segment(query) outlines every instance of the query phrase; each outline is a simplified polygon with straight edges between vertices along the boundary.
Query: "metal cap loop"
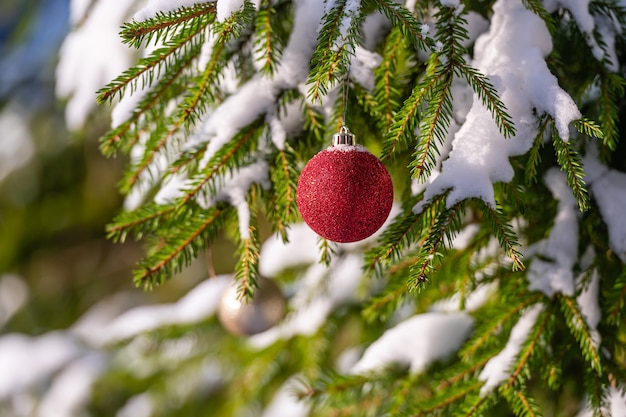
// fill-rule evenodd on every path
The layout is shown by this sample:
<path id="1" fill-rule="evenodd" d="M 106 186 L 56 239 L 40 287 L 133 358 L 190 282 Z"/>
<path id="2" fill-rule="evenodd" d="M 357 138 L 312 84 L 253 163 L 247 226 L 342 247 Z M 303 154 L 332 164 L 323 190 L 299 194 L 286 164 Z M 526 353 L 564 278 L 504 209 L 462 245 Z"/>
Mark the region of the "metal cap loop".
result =
<path id="1" fill-rule="evenodd" d="M 342 145 L 356 145 L 356 136 L 349 131 L 348 127 L 344 125 L 341 127 L 339 132 L 333 135 L 333 139 L 332 144 L 333 146 Z"/>

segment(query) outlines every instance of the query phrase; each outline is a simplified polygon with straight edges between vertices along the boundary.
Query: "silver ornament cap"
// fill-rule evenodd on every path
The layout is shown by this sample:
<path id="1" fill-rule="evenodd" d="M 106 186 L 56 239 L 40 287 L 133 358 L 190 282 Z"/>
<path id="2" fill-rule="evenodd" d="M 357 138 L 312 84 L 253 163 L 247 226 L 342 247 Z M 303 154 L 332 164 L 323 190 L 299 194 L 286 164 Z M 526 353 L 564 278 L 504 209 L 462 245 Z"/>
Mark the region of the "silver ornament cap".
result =
<path id="1" fill-rule="evenodd" d="M 238 284 L 234 280 L 222 295 L 218 309 L 218 318 L 225 329 L 233 334 L 241 336 L 248 336 L 260 333 L 278 324 L 285 314 L 286 306 L 286 300 L 279 287 L 273 280 L 263 277 L 258 277 L 258 287 L 254 293 L 254 298 L 247 302 L 238 298 Z"/>
<path id="2" fill-rule="evenodd" d="M 349 128 L 345 125 L 340 128 L 339 132 L 333 135 L 332 146 L 342 145 L 349 145 L 353 146 L 356 145 L 356 136 L 350 132 Z"/>

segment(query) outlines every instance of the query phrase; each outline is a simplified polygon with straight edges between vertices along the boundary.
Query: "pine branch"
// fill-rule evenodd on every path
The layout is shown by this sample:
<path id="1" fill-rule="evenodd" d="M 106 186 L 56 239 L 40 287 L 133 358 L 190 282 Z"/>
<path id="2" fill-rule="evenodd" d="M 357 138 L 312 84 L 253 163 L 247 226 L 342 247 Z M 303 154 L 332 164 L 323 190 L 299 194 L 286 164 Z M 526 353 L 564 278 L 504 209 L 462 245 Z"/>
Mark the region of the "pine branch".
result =
<path id="1" fill-rule="evenodd" d="M 436 196 L 436 197 L 425 206 L 422 211 L 418 214 L 413 213 L 413 208 L 422 197 L 421 195 L 416 196 L 406 201 L 403 205 L 403 210 L 402 214 L 398 215 L 383 233 L 379 240 L 381 244 L 365 253 L 365 271 L 372 271 L 391 260 L 396 260 L 402 257 L 404 248 L 421 239 L 423 235 L 423 230 L 430 227 L 436 214 L 441 210 L 441 205 L 445 202 L 446 193 Z"/>
<path id="2" fill-rule="evenodd" d="M 176 209 L 176 205 L 159 205 L 155 203 L 141 207 L 133 211 L 126 211 L 121 213 L 114 219 L 113 223 L 107 226 L 107 237 L 117 242 L 124 242 L 129 233 L 133 233 L 136 239 L 141 239 L 143 236 L 158 230 L 161 224 L 169 219 Z"/>
<path id="3" fill-rule="evenodd" d="M 595 372 L 590 372 L 587 368 L 583 375 L 583 380 L 586 393 L 592 409 L 594 417 L 610 417 L 612 416 L 608 401 L 609 395 L 608 389 L 609 385 L 609 382 L 606 377 Z"/>
<path id="4" fill-rule="evenodd" d="M 565 142 L 561 139 L 553 125 L 552 132 L 552 139 L 558 162 L 562 170 L 565 171 L 568 183 L 573 192 L 581 211 L 586 211 L 589 207 L 589 197 L 584 180 L 585 174 L 581 158 L 579 153 L 572 141 Z"/>
<path id="5" fill-rule="evenodd" d="M 619 114 L 619 100 L 623 97 L 626 90 L 626 81 L 621 75 L 603 70 L 600 74 L 600 94 L 598 100 L 598 118 L 602 128 L 604 145 L 610 150 L 615 150 L 620 137 L 618 123 L 620 119 Z"/>
<path id="6" fill-rule="evenodd" d="M 156 251 L 140 262 L 134 274 L 134 281 L 136 285 L 149 289 L 166 281 L 173 273 L 181 270 L 190 263 L 205 246 L 207 234 L 214 234 L 221 226 L 219 221 L 225 209 L 215 207 L 205 211 L 197 213 L 193 216 L 186 218 L 184 222 L 180 222 L 176 229 L 167 231 L 167 238 L 159 238 L 159 246 Z M 212 228 L 213 232 L 209 233 Z"/>
<path id="7" fill-rule="evenodd" d="M 215 193 L 217 182 L 228 170 L 240 166 L 241 162 L 246 159 L 256 146 L 264 127 L 260 118 L 243 128 L 229 141 L 220 148 L 208 161 L 196 175 L 192 176 L 189 182 L 189 186 L 183 190 L 184 196 L 179 200 L 178 204 L 183 205 L 193 200 L 202 192 Z"/>
<path id="8" fill-rule="evenodd" d="M 376 83 L 375 90 L 375 101 L 373 106 L 379 114 L 383 115 L 383 122 L 381 127 L 383 131 L 389 131 L 396 112 L 399 106 L 401 95 L 398 85 L 398 80 L 397 67 L 401 56 L 408 58 L 405 54 L 406 52 L 406 47 L 403 42 L 402 33 L 398 28 L 394 27 L 391 31 L 387 38 L 383 54 L 383 61 L 374 71 Z"/>
<path id="9" fill-rule="evenodd" d="M 528 307 L 538 302 L 543 296 L 538 293 L 528 293 L 524 295 L 518 295 L 519 301 L 514 304 L 500 304 L 488 313 L 489 321 L 483 323 L 477 327 L 472 338 L 465 343 L 459 355 L 467 360 L 481 350 L 499 340 L 494 337 L 504 326 L 512 324 L 513 320 L 519 317 L 522 311 Z"/>
<path id="10" fill-rule="evenodd" d="M 567 327 L 578 343 L 585 359 L 590 368 L 600 375 L 603 373 L 602 361 L 598 350 L 597 341 L 593 338 L 589 326 L 576 302 L 573 298 L 559 294 L 558 299 L 562 311 L 566 318 Z"/>
<path id="11" fill-rule="evenodd" d="M 591 138 L 603 139 L 604 135 L 601 127 L 592 120 L 583 117 L 577 120 L 572 123 L 579 133 L 584 134 Z"/>
<path id="12" fill-rule="evenodd" d="M 201 52 L 202 44 L 194 43 L 185 50 L 178 59 L 174 60 L 165 73 L 146 93 L 144 98 L 138 103 L 130 118 L 103 136 L 100 141 L 101 145 L 100 149 L 107 156 L 113 156 L 120 150 L 127 155 L 138 140 L 143 126 L 150 120 L 161 118 L 166 111 L 165 107 L 170 101 L 183 92 L 186 86 L 190 81 L 184 74 Z"/>
<path id="13" fill-rule="evenodd" d="M 281 23 L 277 21 L 278 17 L 273 0 L 262 0 L 256 15 L 255 51 L 262 62 L 260 73 L 267 75 L 272 75 L 276 67 L 283 48 L 283 42 L 277 29 Z"/>
<path id="14" fill-rule="evenodd" d="M 474 91 L 483 104 L 490 112 L 500 131 L 506 139 L 514 136 L 516 131 L 513 121 L 508 113 L 504 104 L 500 99 L 496 90 L 486 77 L 475 69 L 467 65 L 460 64 L 456 66 L 459 71 L 468 82 L 470 86 Z"/>
<path id="15" fill-rule="evenodd" d="M 258 282 L 259 274 L 258 269 L 260 249 L 260 243 L 258 237 L 258 232 L 256 224 L 256 216 L 251 215 L 249 230 L 249 237 L 241 240 L 238 250 L 239 259 L 235 268 L 235 279 L 238 283 L 238 298 L 246 303 L 253 299 L 254 295 L 254 289 L 258 287 Z"/>
<path id="16" fill-rule="evenodd" d="M 337 254 L 333 243 L 321 237 L 318 240 L 318 245 L 320 252 L 320 261 L 318 261 L 327 267 L 330 266 L 331 261 L 333 256 Z"/>
<path id="17" fill-rule="evenodd" d="M 482 214 L 483 214 L 487 221 L 487 224 L 497 238 L 501 246 L 513 263 L 513 270 L 524 270 L 525 268 L 522 259 L 522 255 L 518 248 L 520 247 L 517 236 L 510 225 L 508 220 L 503 212 L 501 207 L 497 205 L 495 208 L 489 206 L 482 200 L 478 199 Z"/>
<path id="18" fill-rule="evenodd" d="M 410 415 L 413 417 L 423 417 L 433 415 L 439 415 L 439 413 L 444 412 L 453 405 L 460 402 L 467 396 L 480 390 L 483 384 L 483 381 L 470 380 L 470 381 L 458 384 L 454 387 L 441 391 L 423 406 L 419 407 L 419 411 Z"/>
<path id="19" fill-rule="evenodd" d="M 296 156 L 292 149 L 287 146 L 286 148 L 277 152 L 274 162 L 270 168 L 270 176 L 273 190 L 271 197 L 273 209 L 268 211 L 268 216 L 275 226 L 274 231 L 279 232 L 284 242 L 288 241 L 286 230 L 287 225 L 295 222 L 299 215 L 296 200 L 296 193 L 298 173 L 296 170 Z"/>
<path id="20" fill-rule="evenodd" d="M 362 312 L 363 317 L 367 322 L 372 323 L 378 320 L 383 321 L 388 320 L 391 316 L 406 300 L 407 295 L 409 292 L 409 282 L 405 279 L 393 285 L 389 284 L 388 283 L 383 294 L 372 298 L 366 307 Z"/>
<path id="21" fill-rule="evenodd" d="M 464 200 L 449 208 L 444 210 L 437 214 L 435 221 L 430 229 L 426 239 L 421 247 L 418 257 L 418 261 L 410 268 L 409 274 L 410 290 L 419 290 L 428 280 L 428 276 L 434 269 L 435 260 L 442 256 L 440 252 L 447 245 L 449 246 L 454 236 L 460 229 L 460 218 L 464 211 Z"/>
<path id="22" fill-rule="evenodd" d="M 154 18 L 150 18 L 143 21 L 134 21 L 123 24 L 120 34 L 124 43 L 136 48 L 149 45 L 151 43 L 158 44 L 161 39 L 167 39 L 177 32 L 186 32 L 195 30 L 195 26 L 201 21 L 200 17 L 214 14 L 216 6 L 214 2 L 207 2 L 205 3 L 198 3 L 190 7 L 182 7 L 176 10 L 168 12 L 159 12 Z"/>
<path id="23" fill-rule="evenodd" d="M 413 155 L 414 159 L 410 164 L 412 178 L 429 177 L 432 170 L 437 164 L 436 156 L 439 152 L 435 140 L 440 145 L 444 144 L 447 132 L 452 116 L 452 98 L 450 89 L 453 79 L 453 73 L 447 72 L 438 77 L 439 80 L 427 97 L 428 104 L 419 124 L 419 131 L 418 140 Z"/>
<path id="24" fill-rule="evenodd" d="M 383 142 L 383 147 L 380 158 L 384 161 L 389 160 L 396 153 L 404 149 L 408 143 L 412 143 L 421 118 L 420 113 L 426 98 L 435 94 L 435 88 L 440 85 L 441 79 L 445 74 L 441 72 L 437 72 L 431 76 L 426 76 L 413 90 L 410 97 L 405 100 L 402 107 L 396 114 Z"/>
<path id="25" fill-rule="evenodd" d="M 526 387 L 523 386 L 518 389 L 510 389 L 504 390 L 504 396 L 507 400 L 516 416 L 521 417 L 538 417 L 542 415 L 536 401 L 528 395 L 528 391 Z"/>
<path id="26" fill-rule="evenodd" d="M 190 50 L 195 50 L 204 42 L 205 36 L 205 30 L 208 25 L 212 23 L 215 17 L 214 13 L 209 13 L 197 21 L 191 31 L 178 34 L 164 44 L 164 46 L 153 51 L 148 57 L 140 59 L 137 64 L 124 72 L 109 84 L 97 92 L 97 102 L 102 103 L 112 100 L 118 95 L 121 97 L 130 86 L 131 93 L 136 90 L 138 79 L 141 79 L 144 88 L 152 84 L 155 77 L 158 78 L 161 72 L 166 72 L 169 67 L 174 65 L 181 55 L 186 55 Z"/>
<path id="27" fill-rule="evenodd" d="M 430 38 L 425 37 L 422 33 L 422 26 L 408 10 L 402 5 L 391 0 L 365 0 L 363 4 L 373 7 L 377 9 L 390 20 L 393 27 L 398 27 L 415 49 L 419 49 L 427 51 L 434 47 L 434 41 Z"/>
<path id="28" fill-rule="evenodd" d="M 308 96 L 309 100 L 314 103 L 320 101 L 327 93 L 330 87 L 338 81 L 344 78 L 347 73 L 350 62 L 350 57 L 359 41 L 359 28 L 363 18 L 362 13 L 346 10 L 347 0 L 337 0 L 334 6 L 325 16 L 319 33 L 317 46 L 313 54 L 311 62 L 311 70 L 307 82 L 309 86 Z M 342 33 L 345 19 L 349 19 L 349 26 L 346 34 Z"/>
<path id="29" fill-rule="evenodd" d="M 608 313 L 607 316 L 607 322 L 612 325 L 617 326 L 621 325 L 624 321 L 626 302 L 626 268 L 623 268 L 620 274 L 616 278 L 612 286 L 606 293 L 606 304 Z"/>
<path id="30" fill-rule="evenodd" d="M 544 145 L 547 131 L 550 124 L 550 119 L 544 115 L 539 118 L 537 133 L 533 142 L 533 145 L 528 153 L 528 160 L 524 170 L 525 184 L 535 184 L 537 177 L 537 170 L 541 160 L 541 152 L 540 152 Z"/>
<path id="31" fill-rule="evenodd" d="M 521 389 L 524 385 L 530 373 L 529 364 L 532 357 L 538 355 L 538 346 L 541 339 L 548 339 L 551 335 L 549 324 L 553 317 L 552 310 L 544 308 L 537 319 L 518 356 L 516 362 L 507 382 L 503 387 L 504 392 L 510 389 Z"/>

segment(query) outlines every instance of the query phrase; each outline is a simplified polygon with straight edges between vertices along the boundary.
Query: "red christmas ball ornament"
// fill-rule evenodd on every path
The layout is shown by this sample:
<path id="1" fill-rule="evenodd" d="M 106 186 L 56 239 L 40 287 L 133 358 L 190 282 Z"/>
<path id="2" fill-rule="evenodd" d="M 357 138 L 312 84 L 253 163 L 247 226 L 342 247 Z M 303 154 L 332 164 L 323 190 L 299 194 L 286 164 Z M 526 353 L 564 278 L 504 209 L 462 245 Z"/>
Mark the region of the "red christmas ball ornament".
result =
<path id="1" fill-rule="evenodd" d="M 386 169 L 378 159 L 364 147 L 356 144 L 355 137 L 345 125 L 333 138 L 333 145 L 315 155 L 304 168 L 300 176 L 297 187 L 297 204 L 304 220 L 314 232 L 329 240 L 342 243 L 359 241 L 371 236 L 383 225 L 389 214 L 393 201 L 393 188 L 391 179 Z"/>

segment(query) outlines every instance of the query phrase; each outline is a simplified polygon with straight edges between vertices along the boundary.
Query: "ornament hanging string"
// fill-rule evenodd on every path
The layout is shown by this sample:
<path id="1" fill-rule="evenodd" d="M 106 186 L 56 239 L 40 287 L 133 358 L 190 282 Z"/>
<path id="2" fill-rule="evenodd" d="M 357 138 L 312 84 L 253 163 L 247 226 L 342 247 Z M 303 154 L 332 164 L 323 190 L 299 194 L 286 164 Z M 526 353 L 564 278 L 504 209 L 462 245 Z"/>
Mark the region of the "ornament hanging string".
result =
<path id="1" fill-rule="evenodd" d="M 347 120 L 346 122 L 347 114 L 348 100 L 349 88 L 350 78 L 349 80 L 350 74 L 351 64 L 349 61 L 346 73 L 343 80 L 343 114 L 342 125 L 347 127 Z"/>

